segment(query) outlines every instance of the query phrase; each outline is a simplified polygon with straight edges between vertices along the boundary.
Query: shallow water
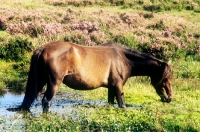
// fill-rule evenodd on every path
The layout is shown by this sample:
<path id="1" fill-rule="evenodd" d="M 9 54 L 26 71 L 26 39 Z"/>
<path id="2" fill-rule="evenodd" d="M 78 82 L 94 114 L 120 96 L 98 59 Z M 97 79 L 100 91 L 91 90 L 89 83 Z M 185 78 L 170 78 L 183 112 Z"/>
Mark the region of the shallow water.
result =
<path id="1" fill-rule="evenodd" d="M 0 116 L 8 116 L 15 115 L 16 112 L 10 112 L 6 110 L 7 108 L 11 107 L 15 107 L 20 105 L 24 97 L 24 95 L 19 95 L 13 94 L 9 92 L 6 93 L 2 96 L 0 98 Z"/>
<path id="2" fill-rule="evenodd" d="M 87 100 L 83 100 L 83 98 L 80 94 L 76 93 L 64 92 L 58 92 L 52 101 L 51 106 L 49 110 L 52 112 L 59 114 L 63 114 L 67 112 L 70 112 L 75 109 L 74 106 L 85 105 L 96 105 L 101 106 L 108 105 L 107 102 L 101 101 L 95 101 Z M 2 116 L 6 117 L 13 116 L 17 114 L 17 112 L 12 112 L 5 110 L 8 108 L 14 108 L 20 106 L 23 100 L 24 96 L 24 94 L 19 95 L 11 93 L 12 92 L 7 92 L 2 96 L 0 96 L 0 117 Z M 41 99 L 39 96 L 34 102 L 31 107 L 30 110 L 32 115 L 33 114 L 35 116 L 39 116 L 42 114 L 42 110 Z"/>
<path id="3" fill-rule="evenodd" d="M 69 115 L 71 120 L 72 117 L 75 121 L 78 117 L 77 112 L 81 107 L 81 110 L 84 106 L 86 109 L 89 108 L 95 108 L 99 106 L 108 106 L 107 100 L 84 100 L 84 98 L 78 91 L 74 92 L 68 92 L 70 91 L 65 92 L 61 91 L 62 92 L 58 92 L 52 101 L 51 107 L 50 108 L 50 112 L 52 113 L 56 113 L 56 115 L 61 115 L 59 116 L 68 118 Z M 12 92 L 7 92 L 2 96 L 0 96 L 0 132 L 15 131 L 20 131 L 18 132 L 24 131 L 24 123 L 23 118 L 24 114 L 20 112 L 12 112 L 5 110 L 8 108 L 14 108 L 18 107 L 22 103 L 24 96 L 24 94 L 19 95 L 11 93 Z M 42 96 L 40 96 L 35 100 L 30 109 L 31 113 L 34 117 L 38 117 L 42 115 L 43 114 L 42 110 L 41 99 Z M 128 105 L 127 109 L 139 109 L 142 107 L 140 106 Z M 116 103 L 113 107 L 118 107 Z"/>
<path id="4" fill-rule="evenodd" d="M 66 92 L 61 91 L 59 92 L 58 92 L 52 101 L 50 108 L 50 112 L 56 113 L 60 115 L 67 113 L 65 112 L 69 113 L 76 109 L 76 106 L 93 106 L 91 105 L 98 106 L 107 106 L 108 104 L 106 100 L 84 100 L 83 96 L 81 95 L 77 92 Z M 11 93 L 12 92 L 7 92 L 2 96 L 0 96 L 0 117 L 4 116 L 5 117 L 13 116 L 19 114 L 16 112 L 12 112 L 5 110 L 8 108 L 14 108 L 20 106 L 23 100 L 24 96 L 24 94 L 19 95 Z M 41 96 L 35 100 L 30 109 L 32 115 L 36 116 L 40 116 L 42 113 Z M 141 108 L 141 106 L 129 105 L 127 105 L 128 110 L 129 109 L 131 108 L 136 109 Z M 115 104 L 115 107 L 117 107 L 117 104 Z"/>

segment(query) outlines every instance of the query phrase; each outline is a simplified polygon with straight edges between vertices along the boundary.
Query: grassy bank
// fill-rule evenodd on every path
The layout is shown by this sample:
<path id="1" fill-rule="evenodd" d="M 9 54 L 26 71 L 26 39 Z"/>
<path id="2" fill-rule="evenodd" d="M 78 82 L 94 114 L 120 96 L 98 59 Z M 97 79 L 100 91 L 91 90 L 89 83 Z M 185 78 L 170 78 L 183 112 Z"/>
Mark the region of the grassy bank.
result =
<path id="1" fill-rule="evenodd" d="M 61 116 L 55 113 L 44 114 L 38 117 L 28 114 L 23 113 L 12 117 L 4 117 L 0 118 L 0 130 L 11 131 L 19 130 L 26 131 L 126 131 L 188 131 L 195 132 L 200 131 L 200 119 L 199 114 L 200 110 L 199 103 L 200 99 L 199 95 L 200 91 L 200 64 L 199 60 L 200 46 L 200 19 L 199 10 L 200 4 L 198 0 L 168 1 L 168 2 L 156 0 L 135 0 L 117 1 L 91 0 L 83 1 L 79 0 L 73 1 L 58 1 L 48 0 L 44 1 L 34 0 L 14 1 L 10 2 L 3 0 L 0 9 L 0 90 L 7 88 L 19 92 L 23 92 L 25 87 L 30 60 L 30 56 L 35 48 L 49 42 L 57 40 L 69 41 L 75 43 L 92 46 L 101 44 L 109 41 L 116 42 L 121 44 L 153 55 L 158 58 L 166 61 L 172 59 L 172 67 L 174 76 L 173 80 L 174 98 L 172 102 L 168 104 L 161 103 L 153 88 L 149 83 L 149 77 L 136 77 L 129 79 L 125 86 L 125 99 L 128 109 L 120 109 L 116 107 L 102 106 L 97 104 L 91 105 L 68 106 L 70 108 L 62 108 L 67 112 Z M 75 91 L 83 96 L 82 100 L 98 100 L 107 101 L 107 90 L 103 88 L 91 91 Z M 73 91 L 63 86 L 61 87 L 68 92 Z M 71 112 L 66 109 L 73 109 Z"/>

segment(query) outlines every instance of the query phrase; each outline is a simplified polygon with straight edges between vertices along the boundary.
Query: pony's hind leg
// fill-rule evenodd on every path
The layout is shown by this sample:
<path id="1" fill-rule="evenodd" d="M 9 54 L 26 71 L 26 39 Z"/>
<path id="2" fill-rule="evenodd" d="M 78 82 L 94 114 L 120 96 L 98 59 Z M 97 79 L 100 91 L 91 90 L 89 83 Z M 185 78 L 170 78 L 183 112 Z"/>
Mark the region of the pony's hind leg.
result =
<path id="1" fill-rule="evenodd" d="M 43 111 L 44 113 L 49 111 L 49 106 L 50 108 L 51 102 L 52 100 L 54 95 L 55 95 L 57 90 L 59 86 L 59 84 L 55 84 L 51 82 L 47 83 L 47 88 L 45 93 L 44 94 L 42 101 Z"/>
<path id="2" fill-rule="evenodd" d="M 114 98 L 116 94 L 116 92 L 115 92 L 113 87 L 109 87 L 108 90 L 108 102 L 110 105 L 114 105 Z"/>

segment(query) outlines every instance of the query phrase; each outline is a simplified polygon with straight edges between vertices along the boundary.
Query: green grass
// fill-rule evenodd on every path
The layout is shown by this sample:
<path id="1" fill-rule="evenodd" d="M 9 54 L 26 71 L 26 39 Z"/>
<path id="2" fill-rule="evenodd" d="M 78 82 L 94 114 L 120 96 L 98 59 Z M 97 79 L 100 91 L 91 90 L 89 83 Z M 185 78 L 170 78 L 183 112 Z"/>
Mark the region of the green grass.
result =
<path id="1" fill-rule="evenodd" d="M 199 129 L 198 124 L 199 126 L 199 121 L 196 117 L 198 113 L 189 113 L 186 116 L 185 113 L 181 112 L 173 114 L 167 114 L 166 116 L 166 111 L 164 111 L 159 108 L 153 108 L 155 109 L 148 108 L 144 108 L 139 110 L 129 109 L 126 110 L 108 107 L 108 108 L 103 107 L 101 108 L 84 108 L 76 109 L 80 112 L 69 113 L 65 113 L 67 114 L 63 117 L 58 117 L 53 113 L 46 115 L 44 115 L 38 118 L 33 118 L 31 117 L 27 119 L 27 123 L 24 130 L 28 130 L 49 131 L 198 131 Z M 77 119 L 71 119 L 70 115 L 71 116 Z"/>
<path id="2" fill-rule="evenodd" d="M 162 55 L 160 55 L 161 59 L 172 60 L 173 80 L 173 85 L 174 97 L 171 103 L 167 104 L 161 102 L 154 89 L 151 85 L 148 77 L 134 77 L 129 79 L 124 87 L 125 91 L 125 99 L 128 109 L 121 109 L 117 107 L 97 105 L 98 101 L 107 102 L 107 89 L 101 88 L 90 91 L 79 91 L 73 90 L 61 85 L 61 90 L 70 93 L 78 93 L 77 99 L 97 102 L 93 104 L 82 104 L 63 108 L 64 114 L 54 113 L 56 112 L 36 116 L 29 113 L 21 113 L 17 114 L 13 117 L 0 117 L 0 131 L 82 131 L 164 131 L 176 132 L 181 131 L 197 132 L 200 131 L 200 118 L 199 114 L 200 110 L 199 102 L 200 98 L 199 94 L 200 92 L 200 67 L 199 56 L 200 16 L 198 12 L 198 8 L 193 5 L 199 5 L 199 2 L 194 0 L 190 1 L 188 0 L 180 1 L 175 7 L 174 5 L 167 9 L 166 7 L 173 4 L 174 1 L 169 1 L 160 6 L 161 1 L 157 0 L 131 1 L 133 0 L 127 0 L 125 4 L 117 6 L 117 1 L 113 1 L 112 5 L 109 1 L 97 0 L 97 2 L 104 2 L 85 6 L 75 3 L 68 5 L 64 2 L 56 5 L 51 1 L 27 0 L 10 2 L 3 0 L 0 10 L 0 45 L 5 44 L 11 39 L 16 38 L 26 38 L 34 44 L 35 48 L 51 41 L 60 40 L 67 40 L 88 45 L 92 44 L 97 45 L 109 41 L 113 41 L 142 51 L 147 50 L 156 50 L 151 47 L 156 47 L 160 52 L 152 54 L 156 55 L 161 53 L 160 49 L 164 49 Z M 0 92 L 7 88 L 19 93 L 23 92 L 26 84 L 29 61 L 23 60 L 18 62 L 0 59 Z M 87 33 L 88 29 L 82 30 L 78 29 L 74 29 L 74 24 L 81 24 L 81 22 L 90 23 L 98 23 L 98 30 Z M 56 31 L 56 35 L 52 32 L 45 32 L 43 29 Z M 196 8 L 189 10 L 184 10 L 193 6 Z M 30 54 L 24 56 L 30 59 Z M 156 10 L 150 11 L 151 8 Z M 15 24 L 14 28 L 11 24 Z M 30 24 L 28 28 L 26 24 Z M 23 28 L 23 31 L 18 30 Z"/>
<path id="3" fill-rule="evenodd" d="M 10 89 L 12 92 L 21 93 L 24 91 L 26 83 L 28 72 L 27 74 L 29 65 L 17 62 L 19 63 L 12 62 L 0 61 L 0 67 L 1 65 L 0 72 L 0 91 L 3 91 L 5 89 Z"/>
<path id="4" fill-rule="evenodd" d="M 159 101 L 159 98 L 156 94 L 153 88 L 149 83 L 148 78 L 144 77 L 134 78 L 136 77 L 129 79 L 125 86 L 125 99 L 128 106 L 126 109 L 122 109 L 106 105 L 107 106 L 101 106 L 97 104 L 82 104 L 63 108 L 64 113 L 61 115 L 58 113 L 51 113 L 45 114 L 38 116 L 34 116 L 28 113 L 23 113 L 23 116 L 19 116 L 10 118 L 6 118 L 7 121 L 11 120 L 13 127 L 13 131 L 17 126 L 19 130 L 19 128 L 23 126 L 24 131 L 68 131 L 136 131 L 170 131 L 174 132 L 179 131 L 186 131 L 195 132 L 200 131 L 200 119 L 198 115 L 200 111 L 199 102 L 200 98 L 197 94 L 200 92 L 198 82 L 200 80 L 190 79 L 192 80 L 184 79 L 175 79 L 174 92 L 175 93 L 174 98 L 172 102 L 168 104 L 163 103 Z M 90 91 L 75 91 L 65 87 L 61 86 L 63 90 L 70 92 L 76 92 L 83 95 L 83 100 L 101 100 L 105 102 L 107 99 L 107 90 L 103 88 L 98 89 Z M 7 128 L 11 128 L 11 124 L 7 124 Z M 23 123 L 21 125 L 16 123 L 20 121 Z"/>

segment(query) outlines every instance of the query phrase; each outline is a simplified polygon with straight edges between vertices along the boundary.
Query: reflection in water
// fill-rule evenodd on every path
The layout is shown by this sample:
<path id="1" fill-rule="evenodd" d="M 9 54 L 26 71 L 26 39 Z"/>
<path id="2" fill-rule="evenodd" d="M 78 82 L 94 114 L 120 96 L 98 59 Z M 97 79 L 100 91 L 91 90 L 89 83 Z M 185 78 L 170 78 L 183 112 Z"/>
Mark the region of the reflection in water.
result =
<path id="1" fill-rule="evenodd" d="M 24 93 L 23 95 L 16 95 L 8 92 L 6 93 L 2 96 L 0 98 L 0 116 L 10 116 L 15 114 L 17 112 L 10 112 L 6 110 L 6 108 L 19 106 L 21 103 L 24 97 Z"/>

